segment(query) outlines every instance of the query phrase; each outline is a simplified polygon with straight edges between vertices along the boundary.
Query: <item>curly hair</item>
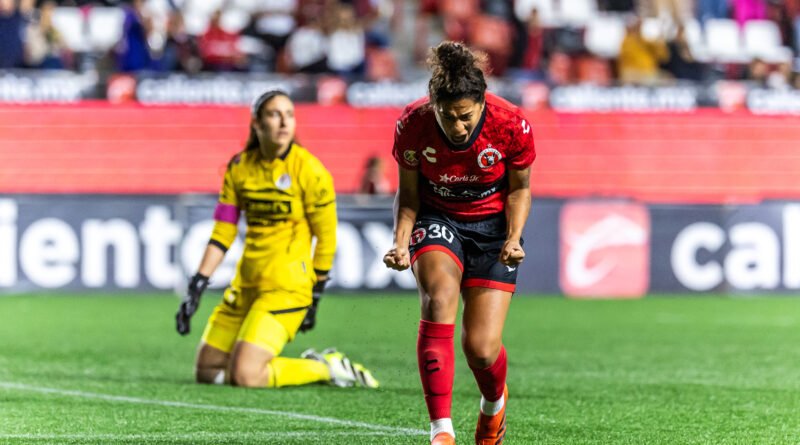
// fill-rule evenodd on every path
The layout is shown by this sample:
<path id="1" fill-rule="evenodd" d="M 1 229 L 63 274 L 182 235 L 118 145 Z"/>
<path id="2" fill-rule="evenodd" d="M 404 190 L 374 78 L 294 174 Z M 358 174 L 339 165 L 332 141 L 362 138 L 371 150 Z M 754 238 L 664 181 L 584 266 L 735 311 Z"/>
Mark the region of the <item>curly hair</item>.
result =
<path id="1" fill-rule="evenodd" d="M 487 71 L 487 57 L 485 53 L 478 51 L 472 51 L 463 44 L 458 42 L 446 41 L 430 49 L 427 62 L 432 72 L 431 78 L 428 84 L 428 91 L 431 103 L 437 103 L 469 98 L 477 102 L 483 102 L 487 86 L 485 78 Z"/>

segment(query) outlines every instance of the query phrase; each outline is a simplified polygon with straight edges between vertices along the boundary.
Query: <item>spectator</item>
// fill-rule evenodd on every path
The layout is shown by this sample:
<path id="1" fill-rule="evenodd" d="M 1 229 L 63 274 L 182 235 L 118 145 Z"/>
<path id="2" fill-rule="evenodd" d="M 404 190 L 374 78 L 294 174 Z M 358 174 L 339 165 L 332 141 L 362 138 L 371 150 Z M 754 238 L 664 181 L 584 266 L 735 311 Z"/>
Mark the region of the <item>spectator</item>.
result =
<path id="1" fill-rule="evenodd" d="M 690 49 L 685 33 L 685 28 L 680 24 L 676 30 L 675 37 L 667 43 L 669 58 L 663 67 L 677 79 L 684 79 L 698 81 L 702 80 L 703 76 L 703 65 L 695 61 Z"/>
<path id="2" fill-rule="evenodd" d="M 533 9 L 527 23 L 526 32 L 527 36 L 525 49 L 523 56 L 521 68 L 529 73 L 532 78 L 541 78 L 542 74 L 543 59 L 544 53 L 544 30 L 540 23 L 538 9 Z"/>
<path id="3" fill-rule="evenodd" d="M 181 71 L 189 73 L 195 73 L 201 70 L 202 66 L 202 62 L 199 55 L 199 50 L 198 43 L 195 37 L 186 32 L 183 16 L 179 11 L 176 10 L 171 12 L 167 22 L 167 33 L 161 60 L 161 69 L 165 71 Z"/>
<path id="4" fill-rule="evenodd" d="M 29 14 L 33 6 L 32 1 L 25 1 L 18 8 L 15 4 L 15 0 L 0 0 L 0 69 L 7 68 L 20 68 L 24 66 L 24 47 L 23 38 L 28 20 Z"/>
<path id="5" fill-rule="evenodd" d="M 695 13 L 697 18 L 702 23 L 710 19 L 718 19 L 727 18 L 729 15 L 729 2 L 726 0 L 696 0 L 696 8 Z"/>
<path id="6" fill-rule="evenodd" d="M 298 9 L 296 0 L 271 0 L 262 2 L 263 8 L 259 13 L 254 16 L 250 23 L 242 32 L 243 35 L 255 37 L 259 39 L 269 46 L 273 50 L 272 54 L 278 54 L 282 51 L 288 40 L 292 32 L 296 29 L 297 25 L 295 18 Z"/>
<path id="7" fill-rule="evenodd" d="M 682 23 L 684 20 L 693 16 L 690 2 L 685 0 L 642 0 L 638 2 L 639 17 L 656 17 L 663 20 L 667 23 L 674 24 Z"/>
<path id="8" fill-rule="evenodd" d="M 792 88 L 791 83 L 793 79 L 792 64 L 790 61 L 786 61 L 778 64 L 778 66 L 767 77 L 767 86 L 772 89 L 785 90 Z"/>
<path id="9" fill-rule="evenodd" d="M 331 31 L 328 37 L 328 68 L 335 73 L 342 75 L 356 75 L 363 74 L 365 66 L 365 31 L 362 25 L 357 21 L 353 6 L 346 4 L 337 5 L 330 27 Z"/>
<path id="10" fill-rule="evenodd" d="M 755 57 L 750 63 L 747 70 L 747 79 L 755 88 L 767 88 L 768 86 L 767 82 L 770 72 L 770 66 L 763 60 Z"/>
<path id="11" fill-rule="evenodd" d="M 306 24 L 297 29 L 289 38 L 286 47 L 286 55 L 291 68 L 293 71 L 305 73 L 322 73 L 327 71 L 327 41 L 318 17 L 310 17 Z"/>
<path id="12" fill-rule="evenodd" d="M 469 20 L 467 28 L 468 42 L 471 48 L 478 50 L 487 54 L 489 58 L 490 67 L 493 74 L 500 76 L 504 75 L 510 59 L 512 49 L 510 43 L 513 38 L 513 30 L 508 22 L 496 16 L 479 14 Z"/>
<path id="13" fill-rule="evenodd" d="M 363 22 L 366 34 L 367 45 L 371 47 L 376 47 L 385 48 L 390 46 L 392 39 L 392 24 L 395 14 L 395 7 L 391 0 L 372 0 L 368 2 L 361 2 L 362 4 L 366 3 L 366 7 L 362 6 L 362 10 L 358 15 Z"/>
<path id="14" fill-rule="evenodd" d="M 224 71 L 241 70 L 246 68 L 246 56 L 238 49 L 237 45 L 239 38 L 239 34 L 228 32 L 220 26 L 221 11 L 217 10 L 212 16 L 207 31 L 199 38 L 199 50 L 204 69 L 215 71 Z"/>
<path id="15" fill-rule="evenodd" d="M 784 0 L 769 0 L 766 8 L 767 19 L 776 23 L 780 31 L 782 43 L 783 46 L 794 47 L 795 43 L 794 17 L 790 14 L 792 13 L 790 6 Z"/>
<path id="16" fill-rule="evenodd" d="M 747 21 L 754 20 L 762 20 L 766 18 L 766 4 L 765 0 L 733 0 L 733 17 L 742 27 Z"/>
<path id="17" fill-rule="evenodd" d="M 372 156 L 366 161 L 365 170 L 360 186 L 359 193 L 372 195 L 381 194 L 387 194 L 391 192 L 389 183 L 385 176 L 384 160 L 376 156 Z"/>
<path id="18" fill-rule="evenodd" d="M 114 50 L 116 54 L 117 65 L 118 71 L 127 72 L 152 69 L 152 60 L 151 51 L 148 40 L 152 27 L 152 23 L 149 18 L 144 12 L 144 0 L 133 0 L 131 5 L 124 7 L 125 15 L 121 40 L 117 44 Z"/>
<path id="19" fill-rule="evenodd" d="M 61 35 L 54 27 L 52 21 L 52 16 L 56 6 L 56 2 L 48 0 L 43 3 L 39 11 L 39 16 L 38 21 L 29 25 L 27 29 L 25 42 L 26 64 L 30 67 L 42 69 L 65 69 L 64 59 L 69 57 L 69 52 L 65 45 Z"/>
<path id="20" fill-rule="evenodd" d="M 621 83 L 626 84 L 653 85 L 658 83 L 660 79 L 659 65 L 667 60 L 669 56 L 667 47 L 663 41 L 649 41 L 644 38 L 641 32 L 641 22 L 637 16 L 628 23 L 617 61 L 618 71 Z"/>

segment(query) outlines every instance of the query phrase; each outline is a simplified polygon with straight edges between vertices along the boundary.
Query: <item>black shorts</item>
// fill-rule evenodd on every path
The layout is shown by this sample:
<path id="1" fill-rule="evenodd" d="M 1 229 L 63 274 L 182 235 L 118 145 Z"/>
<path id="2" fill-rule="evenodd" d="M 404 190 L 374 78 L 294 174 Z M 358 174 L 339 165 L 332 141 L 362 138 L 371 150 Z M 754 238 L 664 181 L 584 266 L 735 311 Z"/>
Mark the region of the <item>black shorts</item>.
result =
<path id="1" fill-rule="evenodd" d="M 506 239 L 507 224 L 505 215 L 501 213 L 476 221 L 459 221 L 437 212 L 426 211 L 419 214 L 412 233 L 409 247 L 412 265 L 422 253 L 434 250 L 443 252 L 451 256 L 462 272 L 461 288 L 482 287 L 512 292 L 516 290 L 517 267 L 503 265 L 499 260 L 499 256 Z"/>

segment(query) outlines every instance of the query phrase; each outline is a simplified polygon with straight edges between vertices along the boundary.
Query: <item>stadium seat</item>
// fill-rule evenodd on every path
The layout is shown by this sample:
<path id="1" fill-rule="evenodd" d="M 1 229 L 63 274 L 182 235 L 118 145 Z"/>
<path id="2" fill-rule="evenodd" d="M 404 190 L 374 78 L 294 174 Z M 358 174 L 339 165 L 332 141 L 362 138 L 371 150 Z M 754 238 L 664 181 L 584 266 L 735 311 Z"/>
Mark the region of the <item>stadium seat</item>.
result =
<path id="1" fill-rule="evenodd" d="M 641 27 L 641 31 L 644 38 L 651 41 L 661 39 L 666 39 L 672 36 L 668 32 L 668 26 L 660 18 L 650 17 L 642 18 Z"/>
<path id="2" fill-rule="evenodd" d="M 172 8 L 170 5 L 169 0 L 147 0 L 145 3 L 145 9 L 150 16 L 164 17 L 168 17 L 170 13 Z"/>
<path id="3" fill-rule="evenodd" d="M 619 53 L 626 29 L 624 20 L 621 16 L 613 15 L 601 15 L 591 19 L 587 25 L 586 31 L 584 35 L 584 44 L 589 51 L 594 54 L 604 58 L 615 58 Z"/>
<path id="4" fill-rule="evenodd" d="M 224 8 L 226 0 L 204 0 L 200 1 L 194 0 L 196 1 L 187 1 L 185 13 L 200 14 L 210 17 L 216 11 Z"/>
<path id="5" fill-rule="evenodd" d="M 148 39 L 151 45 L 157 50 L 162 49 L 165 42 L 168 22 L 172 8 L 170 4 L 170 0 L 147 0 L 144 5 L 145 13 L 150 17 L 152 24 L 151 34 Z"/>
<path id="6" fill-rule="evenodd" d="M 593 18 L 597 16 L 597 5 L 595 0 L 561 0 L 559 17 L 561 22 L 566 25 L 577 27 L 584 27 Z"/>
<path id="7" fill-rule="evenodd" d="M 786 61 L 787 52 L 783 49 L 780 30 L 775 22 L 768 20 L 753 20 L 745 23 L 744 28 L 744 44 L 747 54 L 751 57 L 758 58 L 773 63 Z M 787 54 L 791 57 L 791 51 Z"/>
<path id="8" fill-rule="evenodd" d="M 91 9 L 88 17 L 89 21 L 89 39 L 91 47 L 94 51 L 104 52 L 112 48 L 122 37 L 125 14 L 121 8 L 107 7 L 95 7 Z"/>
<path id="9" fill-rule="evenodd" d="M 84 16 L 78 7 L 57 7 L 54 11 L 52 19 L 53 25 L 61 35 L 65 43 L 70 50 L 74 52 L 85 52 L 88 48 L 88 40 L 85 31 L 85 23 Z"/>
<path id="10" fill-rule="evenodd" d="M 230 7 L 231 7 L 249 12 L 250 13 L 256 12 L 257 10 L 261 8 L 261 2 L 258 0 L 233 0 L 229 2 Z"/>
<path id="11" fill-rule="evenodd" d="M 514 9 L 516 17 L 522 22 L 526 23 L 531 15 L 531 11 L 536 9 L 542 26 L 549 27 L 556 26 L 558 20 L 555 13 L 555 9 L 553 0 L 518 0 L 514 2 Z"/>
<path id="12" fill-rule="evenodd" d="M 705 30 L 706 42 L 710 57 L 715 61 L 723 63 L 746 63 L 750 60 L 742 45 L 740 29 L 736 21 L 729 19 L 708 19 L 705 24 Z"/>
<path id="13" fill-rule="evenodd" d="M 684 22 L 685 35 L 692 55 L 694 59 L 700 62 L 707 62 L 711 61 L 708 49 L 704 40 L 701 26 L 698 20 L 694 19 L 691 19 Z"/>
<path id="14" fill-rule="evenodd" d="M 238 33 L 247 26 L 250 20 L 250 13 L 243 10 L 230 8 L 223 11 L 220 21 L 220 25 L 225 31 L 233 33 Z"/>
<path id="15" fill-rule="evenodd" d="M 187 34 L 188 33 L 195 36 L 201 36 L 208 28 L 210 20 L 210 16 L 201 12 L 187 11 L 184 15 L 184 23 Z"/>

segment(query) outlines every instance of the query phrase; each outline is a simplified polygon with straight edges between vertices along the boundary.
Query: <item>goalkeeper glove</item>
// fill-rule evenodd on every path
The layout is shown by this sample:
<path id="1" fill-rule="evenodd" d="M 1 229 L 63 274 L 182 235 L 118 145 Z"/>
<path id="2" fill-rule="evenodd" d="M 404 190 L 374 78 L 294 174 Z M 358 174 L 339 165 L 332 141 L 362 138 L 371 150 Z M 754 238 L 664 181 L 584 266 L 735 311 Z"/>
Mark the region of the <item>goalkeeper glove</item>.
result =
<path id="1" fill-rule="evenodd" d="M 201 296 L 209 284 L 209 278 L 197 272 L 192 278 L 185 295 L 176 314 L 176 327 L 178 334 L 185 335 L 190 332 L 190 319 L 197 310 Z"/>
<path id="2" fill-rule="evenodd" d="M 308 331 L 314 328 L 316 320 L 316 315 L 320 299 L 325 287 L 327 280 L 320 280 L 312 287 L 312 304 L 308 309 L 304 319 L 299 327 L 299 331 L 304 332 Z"/>

